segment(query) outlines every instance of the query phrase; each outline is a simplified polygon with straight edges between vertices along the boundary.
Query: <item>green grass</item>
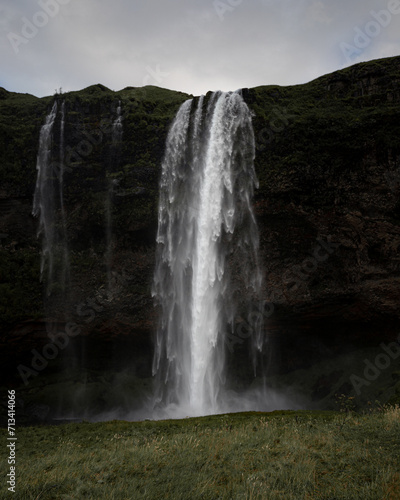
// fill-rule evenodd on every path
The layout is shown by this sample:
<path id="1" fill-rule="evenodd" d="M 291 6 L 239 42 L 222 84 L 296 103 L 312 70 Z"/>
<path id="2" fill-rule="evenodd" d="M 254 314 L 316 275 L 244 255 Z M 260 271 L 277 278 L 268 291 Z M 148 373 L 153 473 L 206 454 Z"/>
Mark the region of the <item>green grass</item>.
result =
<path id="1" fill-rule="evenodd" d="M 29 500 L 116 499 L 249 499 L 327 499 L 400 499 L 399 457 L 400 453 L 400 410 L 398 406 L 364 415 L 327 412 L 295 412 L 245 413 L 166 421 L 87 423 L 62 425 L 55 427 L 17 428 L 17 487 L 11 498 Z M 8 498 L 3 479 L 0 498 Z M 9 467 L 3 463 L 1 471 Z M 4 443 L 6 432 L 2 430 Z"/>

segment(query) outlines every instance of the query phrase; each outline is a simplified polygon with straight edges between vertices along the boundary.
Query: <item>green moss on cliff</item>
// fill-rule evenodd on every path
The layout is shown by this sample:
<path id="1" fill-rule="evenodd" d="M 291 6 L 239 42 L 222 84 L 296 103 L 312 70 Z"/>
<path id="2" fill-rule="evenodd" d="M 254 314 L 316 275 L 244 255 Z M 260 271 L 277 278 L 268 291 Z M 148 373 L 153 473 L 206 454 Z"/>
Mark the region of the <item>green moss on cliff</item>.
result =
<path id="1" fill-rule="evenodd" d="M 260 182 L 259 195 L 263 197 L 279 184 L 283 187 L 287 176 L 291 178 L 291 189 L 281 189 L 296 203 L 306 204 L 311 202 L 315 208 L 332 203 L 334 194 L 330 197 L 321 197 L 318 201 L 318 193 L 313 192 L 313 186 L 323 188 L 320 178 L 333 171 L 346 175 L 360 168 L 360 164 L 370 154 L 377 155 L 386 168 L 390 169 L 388 155 L 400 156 L 400 125 L 399 121 L 400 85 L 400 56 L 383 60 L 360 64 L 317 79 L 307 84 L 289 87 L 265 86 L 248 90 L 245 97 L 251 109 L 255 112 L 254 123 L 257 150 L 256 167 Z M 277 182 L 277 176 L 282 176 L 281 180 Z"/>

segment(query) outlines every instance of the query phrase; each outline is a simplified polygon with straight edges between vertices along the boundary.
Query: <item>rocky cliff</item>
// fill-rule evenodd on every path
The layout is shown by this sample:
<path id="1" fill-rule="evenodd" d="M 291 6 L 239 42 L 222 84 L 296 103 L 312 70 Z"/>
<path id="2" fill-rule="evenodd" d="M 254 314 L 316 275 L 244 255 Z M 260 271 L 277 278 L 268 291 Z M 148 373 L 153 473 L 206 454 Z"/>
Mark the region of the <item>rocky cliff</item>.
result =
<path id="1" fill-rule="evenodd" d="M 271 328 L 280 330 L 287 321 L 287 331 L 299 331 L 333 344 L 364 343 L 397 336 L 399 326 L 400 242 L 399 224 L 400 164 L 399 109 L 400 101 L 400 58 L 393 58 L 359 65 L 318 79 L 308 84 L 289 88 L 263 87 L 249 90 L 247 96 L 248 104 L 255 112 L 254 124 L 258 141 L 257 170 L 260 180 L 256 203 L 262 237 L 262 247 L 266 269 L 266 288 L 274 296 L 279 312 L 277 323 L 271 318 Z"/>
<path id="2" fill-rule="evenodd" d="M 0 90 L 0 298 L 2 367 L 5 382 L 20 383 L 17 365 L 32 366 L 32 348 L 39 352 L 49 341 L 46 323 L 63 332 L 68 324 L 75 324 L 74 353 L 84 353 L 90 370 L 131 364 L 137 377 L 150 377 L 153 335 L 157 319 L 151 295 L 157 221 L 158 181 L 168 127 L 179 106 L 189 95 L 153 87 L 127 88 L 117 93 L 97 84 L 84 90 L 40 98 Z M 260 233 L 260 250 L 264 272 L 265 332 L 270 342 L 268 363 L 271 374 L 292 372 L 361 348 L 371 348 L 396 339 L 400 329 L 400 56 L 356 65 L 305 84 L 290 87 L 266 86 L 243 90 L 243 96 L 252 111 L 256 142 L 256 169 L 260 184 L 254 202 Z M 68 292 L 53 290 L 49 297 L 40 281 L 41 240 L 37 238 L 38 220 L 31 215 L 36 176 L 36 159 L 40 129 L 55 99 L 65 103 L 64 149 L 65 153 L 64 192 L 70 265 Z M 333 370 L 311 382 L 315 400 L 324 398 L 334 388 L 352 392 L 341 371 Z M 119 104 L 122 111 L 123 136 L 117 149 L 112 142 L 112 127 Z M 232 364 L 246 359 L 246 342 L 239 340 L 232 351 Z M 60 118 L 54 125 L 52 153 L 56 165 L 60 146 Z M 112 220 L 111 240 L 107 234 L 106 221 Z M 244 368 L 238 378 L 249 376 Z"/>

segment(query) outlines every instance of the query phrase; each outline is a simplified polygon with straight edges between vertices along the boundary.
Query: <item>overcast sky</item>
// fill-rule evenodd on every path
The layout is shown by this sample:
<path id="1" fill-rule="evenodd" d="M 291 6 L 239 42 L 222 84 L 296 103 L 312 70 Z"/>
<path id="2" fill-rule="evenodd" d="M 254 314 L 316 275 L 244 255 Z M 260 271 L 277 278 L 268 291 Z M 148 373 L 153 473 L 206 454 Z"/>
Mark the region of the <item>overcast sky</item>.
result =
<path id="1" fill-rule="evenodd" d="M 78 90 L 100 82 L 114 91 L 128 86 L 155 85 L 198 95 L 211 90 L 233 90 L 267 84 L 287 85 L 307 82 L 317 77 L 358 62 L 400 54 L 400 0 L 130 0 L 2 0 L 0 4 L 0 85 L 11 91 L 26 92 L 39 96 L 51 95 L 60 87 L 65 91 Z"/>

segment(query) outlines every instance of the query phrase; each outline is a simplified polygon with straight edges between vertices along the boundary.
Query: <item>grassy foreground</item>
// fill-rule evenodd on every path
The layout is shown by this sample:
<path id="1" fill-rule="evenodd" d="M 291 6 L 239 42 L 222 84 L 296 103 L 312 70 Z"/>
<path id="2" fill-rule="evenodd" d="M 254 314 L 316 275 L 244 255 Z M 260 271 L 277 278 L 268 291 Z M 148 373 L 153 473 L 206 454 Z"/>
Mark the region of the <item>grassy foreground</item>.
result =
<path id="1" fill-rule="evenodd" d="M 6 471 L 2 474 L 0 497 L 28 500 L 116 499 L 186 499 L 283 499 L 287 500 L 312 499 L 394 499 L 400 499 L 400 408 L 396 406 L 364 415 L 327 412 L 301 412 L 243 413 L 179 420 L 134 422 L 116 421 L 104 423 L 89 423 L 71 424 L 49 427 L 18 428 L 16 492 L 9 493 L 6 487 Z M 8 471 L 7 459 L 2 452 L 1 470 Z M 4 452 L 7 432 L 2 429 Z"/>

